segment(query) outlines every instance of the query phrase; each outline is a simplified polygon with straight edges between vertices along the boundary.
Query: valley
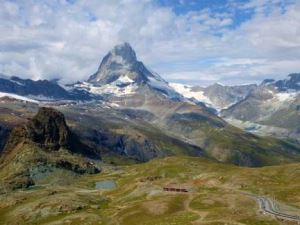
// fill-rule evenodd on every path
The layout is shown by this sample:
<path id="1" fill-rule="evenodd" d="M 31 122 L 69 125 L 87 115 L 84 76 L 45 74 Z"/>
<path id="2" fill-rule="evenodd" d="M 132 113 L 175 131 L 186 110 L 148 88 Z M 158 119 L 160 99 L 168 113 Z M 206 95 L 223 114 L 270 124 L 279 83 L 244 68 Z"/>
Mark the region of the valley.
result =
<path id="1" fill-rule="evenodd" d="M 285 213 L 299 216 L 299 201 L 300 196 L 298 191 L 300 184 L 297 178 L 300 172 L 299 164 L 294 164 L 261 168 L 243 168 L 216 163 L 205 159 L 190 157 L 168 157 L 163 159 L 156 159 L 147 163 L 131 165 L 116 166 L 105 163 L 105 158 L 102 166 L 103 170 L 101 174 L 76 177 L 63 176 L 66 178 L 60 180 L 55 177 L 49 177 L 46 184 L 42 181 L 34 188 L 1 195 L 0 214 L 1 224 L 11 224 L 14 220 L 16 224 L 143 224 L 298 224 L 292 221 L 282 220 L 259 212 L 259 205 L 253 197 L 243 194 L 247 193 L 274 198 L 281 204 L 286 205 L 282 209 Z M 178 186 L 186 185 L 192 189 L 187 193 L 163 192 L 163 186 L 171 184 Z M 95 189 L 95 183 L 102 180 L 113 180 L 117 185 L 116 189 L 108 190 Z M 147 180 L 146 177 L 161 176 L 158 180 Z"/>

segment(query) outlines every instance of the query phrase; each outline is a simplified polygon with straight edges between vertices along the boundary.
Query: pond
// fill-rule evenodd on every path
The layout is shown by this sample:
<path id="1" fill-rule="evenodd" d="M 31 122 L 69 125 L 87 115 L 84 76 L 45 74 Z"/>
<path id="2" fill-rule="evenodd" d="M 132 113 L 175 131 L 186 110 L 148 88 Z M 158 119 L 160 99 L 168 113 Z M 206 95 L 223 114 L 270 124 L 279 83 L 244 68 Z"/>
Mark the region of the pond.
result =
<path id="1" fill-rule="evenodd" d="M 105 181 L 100 181 L 96 182 L 95 187 L 97 189 L 102 189 L 106 190 L 115 189 L 117 186 L 116 182 L 112 180 L 103 180 Z"/>

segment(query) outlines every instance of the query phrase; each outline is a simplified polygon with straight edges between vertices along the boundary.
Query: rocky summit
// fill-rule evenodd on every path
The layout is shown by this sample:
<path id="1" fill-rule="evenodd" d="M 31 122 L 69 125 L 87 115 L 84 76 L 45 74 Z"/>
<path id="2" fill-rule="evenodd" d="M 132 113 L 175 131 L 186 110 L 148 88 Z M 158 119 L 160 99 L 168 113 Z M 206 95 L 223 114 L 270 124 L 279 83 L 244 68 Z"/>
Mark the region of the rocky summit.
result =
<path id="1" fill-rule="evenodd" d="M 88 79 L 88 82 L 103 84 L 111 83 L 119 79 L 123 80 L 123 85 L 129 84 L 133 82 L 140 83 L 144 83 L 148 81 L 148 77 L 154 77 L 152 73 L 145 67 L 143 63 L 137 60 L 136 53 L 132 48 L 129 43 L 124 43 L 114 47 L 103 59 L 99 67 L 97 72 Z"/>

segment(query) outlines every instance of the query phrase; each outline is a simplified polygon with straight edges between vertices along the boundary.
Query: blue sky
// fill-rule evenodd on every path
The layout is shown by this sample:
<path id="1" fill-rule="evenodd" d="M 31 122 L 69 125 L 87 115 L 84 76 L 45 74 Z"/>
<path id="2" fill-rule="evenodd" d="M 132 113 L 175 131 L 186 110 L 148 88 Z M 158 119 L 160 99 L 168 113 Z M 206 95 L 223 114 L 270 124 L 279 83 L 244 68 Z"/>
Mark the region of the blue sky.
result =
<path id="1" fill-rule="evenodd" d="M 176 15 L 183 15 L 191 11 L 200 11 L 204 9 L 210 9 L 214 13 L 227 13 L 231 14 L 233 20 L 232 27 L 233 28 L 237 27 L 242 23 L 250 19 L 255 14 L 255 10 L 256 6 L 255 5 L 247 7 L 244 9 L 240 8 L 244 5 L 249 4 L 253 1 L 249 0 L 190 0 L 157 0 L 157 4 L 158 4 L 164 7 L 171 7 Z M 271 1 L 262 1 L 256 1 L 260 3 L 266 2 L 265 8 L 264 10 L 266 14 L 270 11 L 270 7 L 274 6 L 274 5 L 284 11 L 287 5 L 288 5 L 294 2 L 287 0 Z M 239 5 L 241 7 L 235 7 Z"/>
<path id="2" fill-rule="evenodd" d="M 257 82 L 269 77 L 276 78 L 283 78 L 289 73 L 300 72 L 300 1 L 294 0 L 100 0 L 0 0 L 0 32 L 5 35 L 0 35 L 0 73 L 35 79 L 48 79 L 59 78 L 64 82 L 71 82 L 86 79 L 97 70 L 102 57 L 116 44 L 126 41 L 130 43 L 137 52 L 138 58 L 168 81 L 195 84 L 206 85 L 216 82 L 227 84 L 239 84 Z"/>

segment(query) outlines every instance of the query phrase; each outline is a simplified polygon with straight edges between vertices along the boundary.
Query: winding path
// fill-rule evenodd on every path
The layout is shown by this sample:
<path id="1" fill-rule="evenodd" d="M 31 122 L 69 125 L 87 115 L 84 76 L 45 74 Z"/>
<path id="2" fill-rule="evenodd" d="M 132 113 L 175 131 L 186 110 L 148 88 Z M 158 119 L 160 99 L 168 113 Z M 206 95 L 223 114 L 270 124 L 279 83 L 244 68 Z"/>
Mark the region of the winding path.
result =
<path id="1" fill-rule="evenodd" d="M 300 216 L 296 215 L 293 215 L 282 212 L 276 207 L 276 203 L 272 200 L 266 197 L 250 194 L 246 194 L 256 199 L 260 207 L 260 208 L 264 213 L 269 214 L 281 219 L 298 222 L 300 225 Z"/>

